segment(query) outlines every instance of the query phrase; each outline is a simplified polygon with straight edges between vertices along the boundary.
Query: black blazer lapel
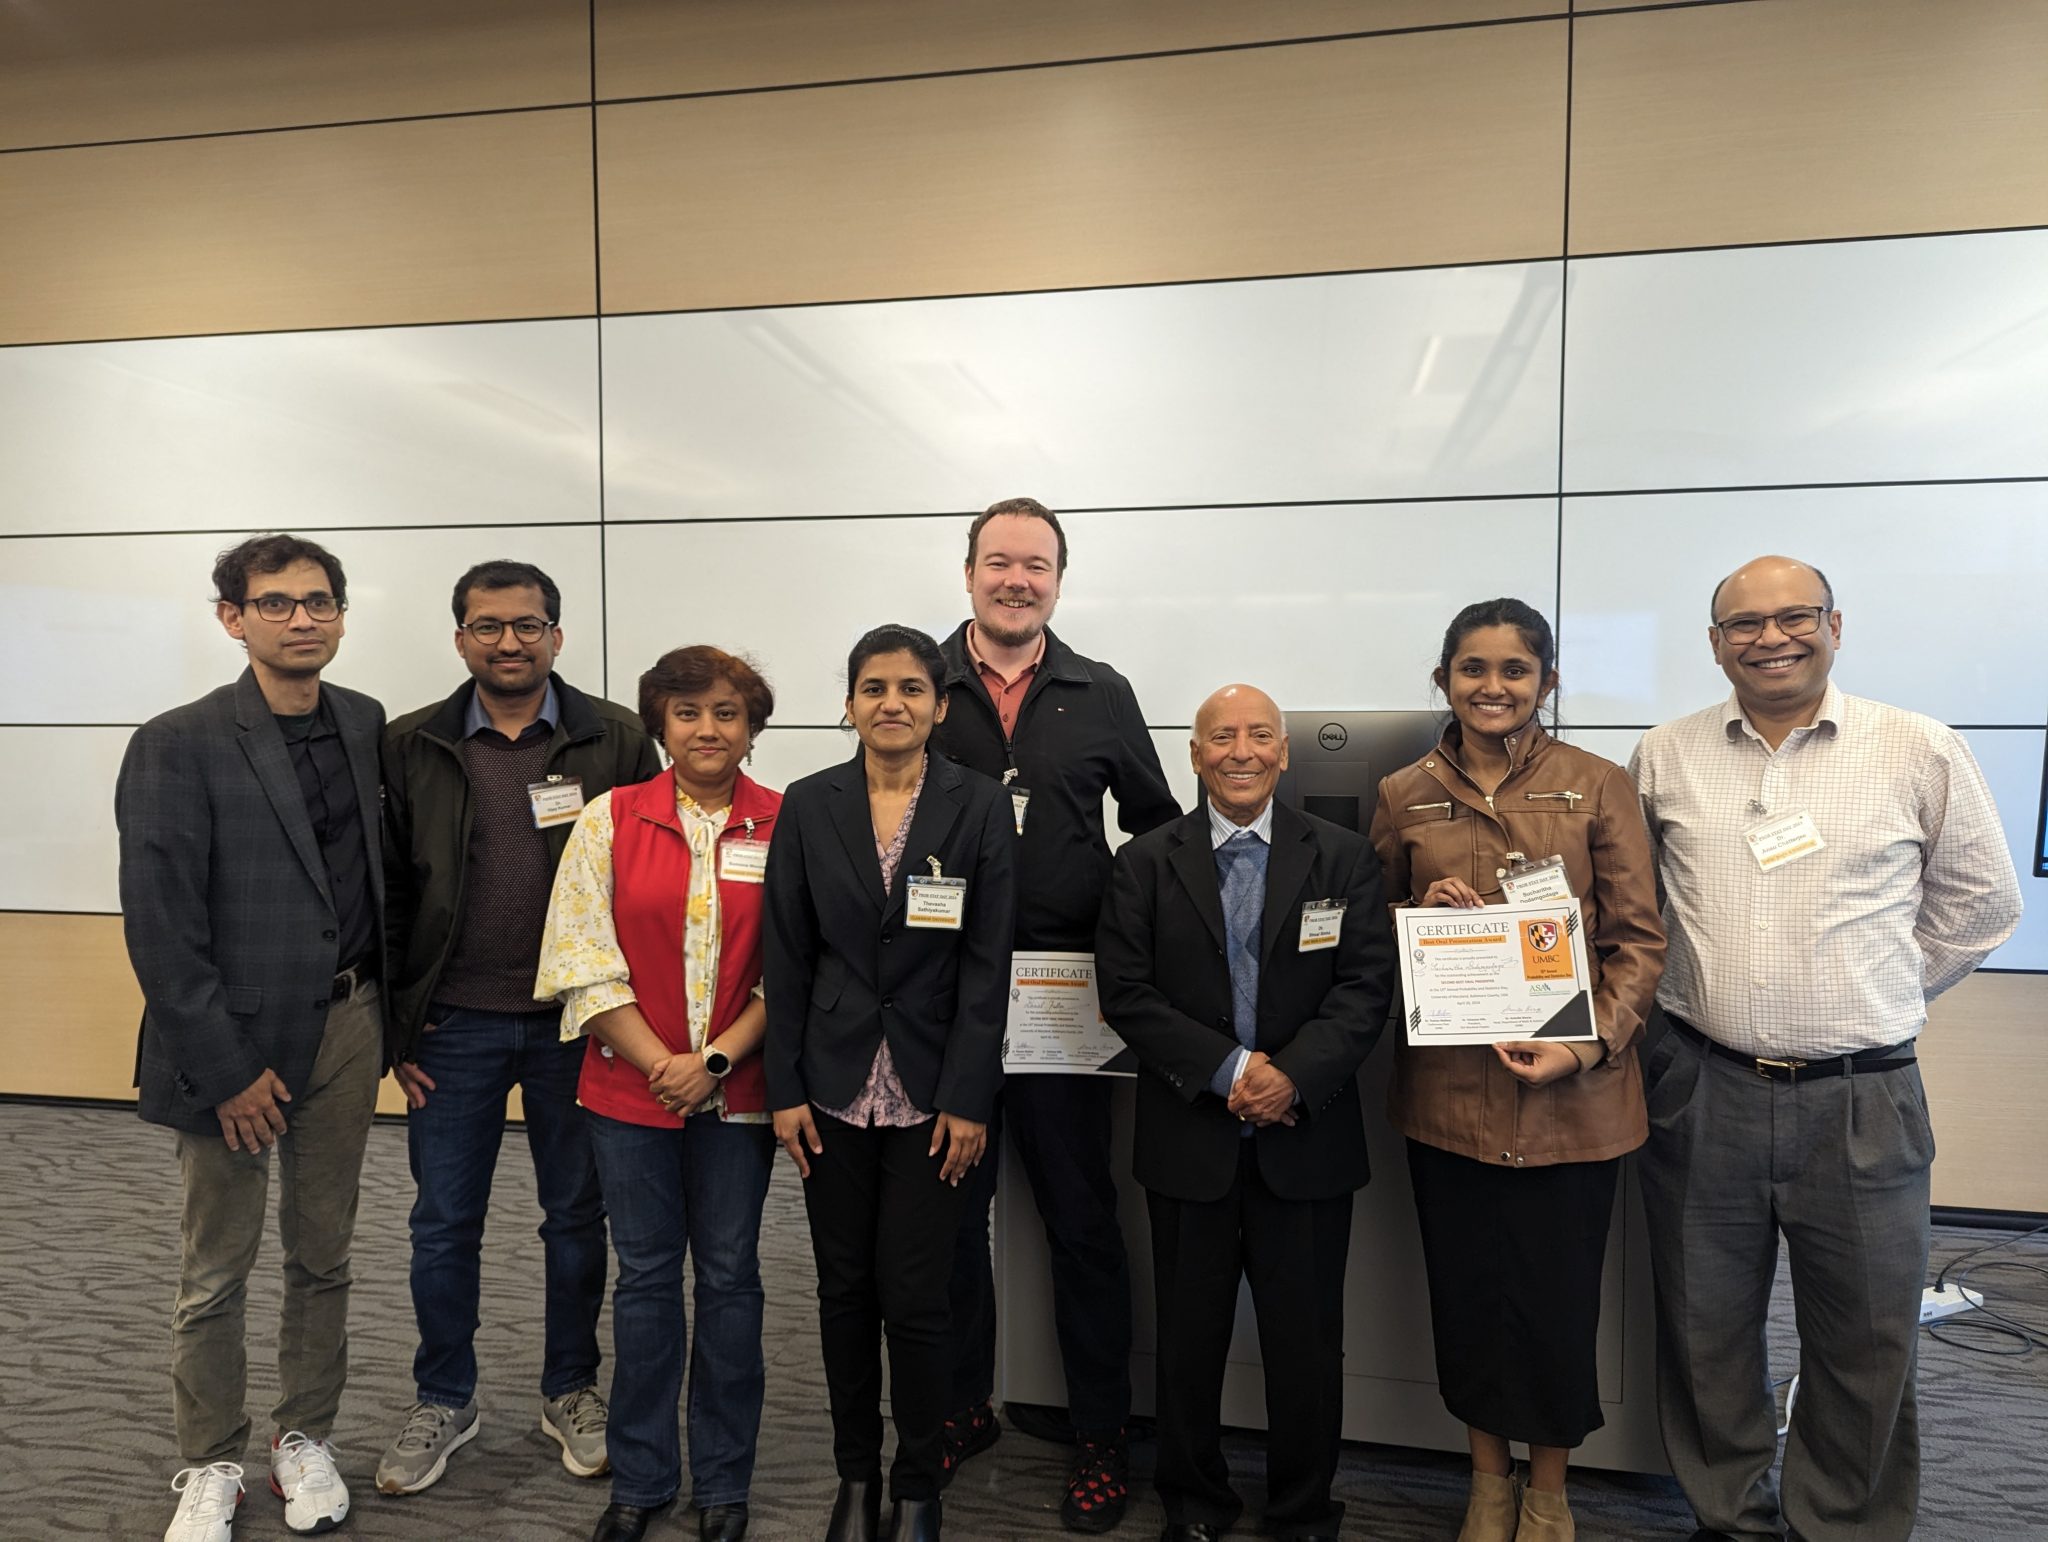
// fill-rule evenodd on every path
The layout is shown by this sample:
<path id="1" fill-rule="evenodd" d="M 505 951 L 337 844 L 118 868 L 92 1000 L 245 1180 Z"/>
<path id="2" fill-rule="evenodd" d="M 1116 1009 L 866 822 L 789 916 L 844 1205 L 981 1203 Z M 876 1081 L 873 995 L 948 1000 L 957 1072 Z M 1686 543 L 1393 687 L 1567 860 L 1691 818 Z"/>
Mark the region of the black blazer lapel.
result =
<path id="1" fill-rule="evenodd" d="M 1192 814 L 1186 815 L 1173 831 L 1169 863 L 1188 893 L 1219 949 L 1227 946 L 1227 933 L 1220 900 L 1220 889 L 1215 869 L 1215 860 L 1208 836 L 1209 818 L 1206 804 L 1200 804 Z"/>
<path id="2" fill-rule="evenodd" d="M 964 795 L 964 774 L 958 766 L 938 754 L 929 754 L 923 789 L 909 830 L 897 879 L 884 912 L 885 921 L 902 912 L 906 903 L 907 879 L 930 877 L 929 857 L 942 857 L 947 840 L 959 819 Z"/>
<path id="3" fill-rule="evenodd" d="M 1312 832 L 1290 807 L 1274 805 L 1273 841 L 1269 856 L 1262 926 L 1261 964 L 1268 960 L 1289 920 L 1297 916 L 1303 885 L 1310 876 L 1316 849 Z"/>
<path id="4" fill-rule="evenodd" d="M 878 907 L 882 904 L 881 872 L 865 782 L 864 751 L 857 747 L 851 761 L 841 766 L 832 778 L 829 802 L 832 821 L 845 848 L 857 886 L 862 894 Z"/>
<path id="5" fill-rule="evenodd" d="M 322 898 L 333 905 L 324 859 L 320 852 L 305 806 L 304 794 L 286 746 L 251 671 L 246 671 L 236 685 L 235 699 L 238 741 L 281 824 Z"/>

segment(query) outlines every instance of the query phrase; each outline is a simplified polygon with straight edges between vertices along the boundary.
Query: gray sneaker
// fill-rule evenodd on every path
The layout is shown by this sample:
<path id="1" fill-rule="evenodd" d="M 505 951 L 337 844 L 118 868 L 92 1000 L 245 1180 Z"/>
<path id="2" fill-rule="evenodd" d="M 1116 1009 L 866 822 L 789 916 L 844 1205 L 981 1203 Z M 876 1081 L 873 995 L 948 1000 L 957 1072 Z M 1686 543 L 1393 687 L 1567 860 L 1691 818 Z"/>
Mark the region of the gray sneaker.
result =
<path id="1" fill-rule="evenodd" d="M 444 1475 L 451 1453 L 477 1436 L 481 1422 L 474 1398 L 463 1408 L 455 1409 L 424 1401 L 414 1403 L 403 1427 L 380 1461 L 374 1481 L 378 1492 L 394 1495 L 415 1494 L 433 1485 Z"/>
<path id="2" fill-rule="evenodd" d="M 556 1399 L 543 1400 L 540 1428 L 561 1445 L 563 1466 L 575 1476 L 589 1478 L 604 1474 L 610 1469 L 606 1440 L 608 1408 L 595 1386 L 585 1386 Z"/>

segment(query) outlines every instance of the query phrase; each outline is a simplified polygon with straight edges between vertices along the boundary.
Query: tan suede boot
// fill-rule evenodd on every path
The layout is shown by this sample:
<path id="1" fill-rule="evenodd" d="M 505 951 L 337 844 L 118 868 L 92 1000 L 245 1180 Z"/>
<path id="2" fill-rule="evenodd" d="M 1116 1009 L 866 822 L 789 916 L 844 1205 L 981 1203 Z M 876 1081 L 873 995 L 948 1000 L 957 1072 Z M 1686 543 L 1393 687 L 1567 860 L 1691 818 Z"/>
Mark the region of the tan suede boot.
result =
<path id="1" fill-rule="evenodd" d="M 1536 1489 L 1532 1487 L 1523 1490 L 1519 1524 L 1514 1534 L 1514 1542 L 1575 1542 L 1575 1525 L 1564 1493 Z"/>
<path id="2" fill-rule="evenodd" d="M 1515 1542 L 1517 1513 L 1515 1487 L 1512 1478 L 1475 1471 L 1472 1475 L 1468 1508 L 1456 1542 Z"/>

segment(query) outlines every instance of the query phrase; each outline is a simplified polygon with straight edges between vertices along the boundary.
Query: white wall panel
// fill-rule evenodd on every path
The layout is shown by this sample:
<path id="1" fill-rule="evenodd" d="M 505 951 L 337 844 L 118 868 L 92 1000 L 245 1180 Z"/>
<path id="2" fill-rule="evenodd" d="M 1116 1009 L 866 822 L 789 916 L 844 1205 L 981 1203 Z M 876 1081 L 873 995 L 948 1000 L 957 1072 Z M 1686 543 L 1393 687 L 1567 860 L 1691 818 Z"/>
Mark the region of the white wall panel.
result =
<path id="1" fill-rule="evenodd" d="M 0 805 L 11 812 L 0 828 L 0 909 L 114 913 L 119 911 L 113 786 L 132 730 L 127 728 L 45 727 L 0 727 Z"/>
<path id="2" fill-rule="evenodd" d="M 197 529 L 315 529 L 344 526 L 591 520 L 598 518 L 596 328 L 592 320 L 206 337 L 0 349 L 0 421 L 7 423 L 8 453 L 0 459 L 0 501 L 10 530 L 25 533 Z"/>
<path id="3" fill-rule="evenodd" d="M 1964 733 L 1998 806 L 2027 907 L 2012 938 L 1986 960 L 1986 968 L 2048 970 L 2048 883 L 2031 877 L 2033 848 L 2039 826 L 2043 788 L 2043 731 L 2039 729 L 1979 729 Z"/>
<path id="4" fill-rule="evenodd" d="M 1060 508 L 1539 492 L 1556 488 L 1559 265 L 1534 264 L 1151 288 L 622 318 L 604 321 L 607 513 L 616 519 L 976 510 L 999 497 L 1026 492 Z"/>
<path id="5" fill-rule="evenodd" d="M 1285 706 L 1404 709 L 1425 701 L 1442 627 L 1463 603 L 1501 593 L 1521 593 L 1548 610 L 1554 578 L 1556 516 L 1554 499 L 1460 505 L 1198 510 L 1081 514 L 1066 520 L 1073 556 L 1054 627 L 1084 654 L 1105 658 L 1130 677 L 1150 723 L 1185 723 L 1216 686 L 1241 679 L 1267 689 Z M 613 680 L 628 682 L 667 648 L 703 640 L 757 656 L 778 693 L 778 715 L 789 724 L 831 725 L 843 711 L 845 653 L 866 628 L 887 621 L 904 621 L 942 635 L 968 613 L 961 569 L 966 519 L 909 518 L 620 526 L 606 533 Z"/>
<path id="6" fill-rule="evenodd" d="M 1579 728 L 1566 726 L 1557 732 L 1558 739 L 1626 768 L 1643 732 L 1637 729 L 1595 728 Z"/>
<path id="7" fill-rule="evenodd" d="M 1709 600 L 1717 580 L 1756 555 L 1776 550 L 1819 565 L 1832 581 L 1844 628 L 1833 676 L 1843 688 L 1955 723 L 2040 724 L 2048 713 L 2048 615 L 2039 600 L 2048 579 L 2048 484 L 1871 488 L 1566 499 L 1563 532 L 1560 667 L 1566 720 L 1581 724 L 1652 724 L 1705 706 L 1730 690 L 1708 642 Z M 1958 626 L 1983 645 L 1955 646 Z"/>
<path id="8" fill-rule="evenodd" d="M 1576 490 L 2048 475 L 2048 230 L 2013 233 L 1677 253 L 1574 261 L 1571 272 L 1565 423 L 1565 487 Z"/>
<path id="9" fill-rule="evenodd" d="M 0 612 L 38 641 L 32 665 L 0 672 L 0 723 L 137 723 L 235 678 L 246 658 L 215 619 L 209 577 L 216 554 L 241 537 L 232 534 L 140 535 L 123 538 L 23 538 L 0 543 Z M 564 593 L 564 674 L 596 691 L 602 674 L 599 532 L 594 528 L 506 528 L 343 532 L 326 542 L 344 564 L 349 580 L 347 631 L 329 678 L 382 699 L 394 715 L 444 695 L 466 676 L 452 646 L 451 589 L 460 574 L 476 561 L 504 557 L 538 563 Z"/>

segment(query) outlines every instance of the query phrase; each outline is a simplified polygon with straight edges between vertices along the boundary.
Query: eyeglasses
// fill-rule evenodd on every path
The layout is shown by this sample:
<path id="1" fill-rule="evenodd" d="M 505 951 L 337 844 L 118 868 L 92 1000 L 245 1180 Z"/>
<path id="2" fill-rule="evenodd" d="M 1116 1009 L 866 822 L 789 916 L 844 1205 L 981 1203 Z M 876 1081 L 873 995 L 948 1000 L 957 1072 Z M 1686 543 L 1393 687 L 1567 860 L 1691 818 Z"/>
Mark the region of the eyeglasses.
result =
<path id="1" fill-rule="evenodd" d="M 502 636 L 508 624 L 497 619 L 481 619 L 476 621 L 465 623 L 459 628 L 481 644 L 495 644 Z M 538 641 L 550 630 L 552 623 L 534 617 L 526 617 L 508 623 L 518 641 L 529 643 Z"/>
<path id="2" fill-rule="evenodd" d="M 339 617 L 345 607 L 343 602 L 331 594 L 318 592 L 301 598 L 271 592 L 241 602 L 243 611 L 253 609 L 264 620 L 275 623 L 289 622 L 299 608 L 303 607 L 309 619 L 316 622 L 333 621 Z"/>
<path id="3" fill-rule="evenodd" d="M 1758 641 L 1767 624 L 1775 623 L 1781 634 L 1789 638 L 1809 635 L 1816 632 L 1829 611 L 1819 607 L 1796 607 L 1780 611 L 1770 616 L 1741 616 L 1714 623 L 1724 640 L 1730 644 L 1741 645 Z"/>

